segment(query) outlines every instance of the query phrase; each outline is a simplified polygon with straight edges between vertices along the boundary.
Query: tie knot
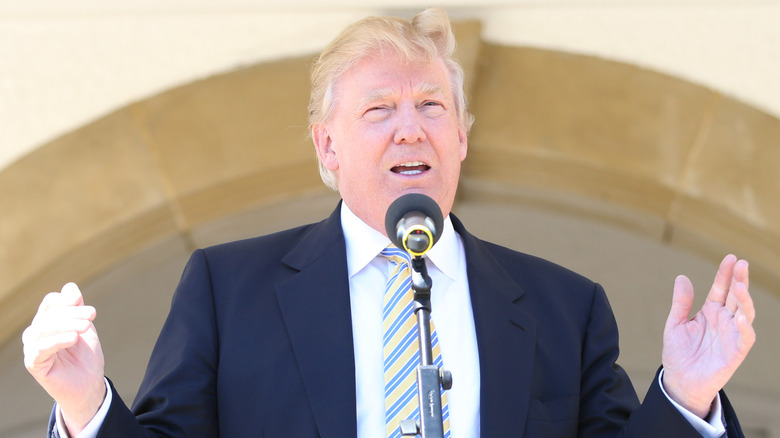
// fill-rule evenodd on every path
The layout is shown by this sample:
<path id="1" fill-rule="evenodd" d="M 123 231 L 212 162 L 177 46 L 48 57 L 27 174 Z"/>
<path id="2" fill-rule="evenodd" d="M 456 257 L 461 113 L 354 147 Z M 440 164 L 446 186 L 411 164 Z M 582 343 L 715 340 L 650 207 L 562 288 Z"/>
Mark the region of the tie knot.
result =
<path id="1" fill-rule="evenodd" d="M 394 263 L 400 265 L 407 264 L 405 265 L 410 266 L 411 262 L 411 256 L 407 252 L 402 250 L 391 244 L 380 252 L 381 255 L 389 260 Z"/>

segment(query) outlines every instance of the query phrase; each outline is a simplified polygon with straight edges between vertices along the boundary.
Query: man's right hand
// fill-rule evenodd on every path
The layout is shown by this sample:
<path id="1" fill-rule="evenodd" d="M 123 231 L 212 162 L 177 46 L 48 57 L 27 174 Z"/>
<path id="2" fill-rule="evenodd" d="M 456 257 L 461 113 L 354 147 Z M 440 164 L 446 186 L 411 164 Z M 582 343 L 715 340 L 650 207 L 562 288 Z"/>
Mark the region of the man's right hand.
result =
<path id="1" fill-rule="evenodd" d="M 97 314 L 94 307 L 85 305 L 81 292 L 75 283 L 67 283 L 60 293 L 52 292 L 45 296 L 31 324 L 23 333 L 24 355 L 25 366 L 30 373 L 58 404 L 71 436 L 78 434 L 89 422 L 101 406 L 106 396 L 106 386 L 104 380 L 104 358 L 96 330 L 92 322 Z"/>

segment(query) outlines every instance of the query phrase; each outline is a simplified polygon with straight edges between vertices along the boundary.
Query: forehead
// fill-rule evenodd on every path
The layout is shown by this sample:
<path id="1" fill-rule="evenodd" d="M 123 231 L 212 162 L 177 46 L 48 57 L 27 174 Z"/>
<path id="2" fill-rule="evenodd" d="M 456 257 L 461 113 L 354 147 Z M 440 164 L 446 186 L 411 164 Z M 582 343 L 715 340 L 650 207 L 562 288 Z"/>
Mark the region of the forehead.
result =
<path id="1" fill-rule="evenodd" d="M 438 58 L 431 62 L 406 60 L 397 55 L 374 55 L 365 57 L 344 73 L 336 83 L 336 92 L 341 96 L 361 99 L 384 98 L 410 94 L 415 95 L 452 95 L 451 86 L 448 73 L 444 62 Z"/>

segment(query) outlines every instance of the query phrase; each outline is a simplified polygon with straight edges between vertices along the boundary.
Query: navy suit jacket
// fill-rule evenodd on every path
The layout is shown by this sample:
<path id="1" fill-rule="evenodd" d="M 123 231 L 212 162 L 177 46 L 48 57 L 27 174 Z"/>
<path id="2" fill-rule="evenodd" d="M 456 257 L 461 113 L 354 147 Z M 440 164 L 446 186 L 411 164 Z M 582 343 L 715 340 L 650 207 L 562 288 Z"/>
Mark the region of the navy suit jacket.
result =
<path id="1" fill-rule="evenodd" d="M 132 410 L 128 409 L 113 387 L 113 401 L 98 437 L 289 437 L 356 438 L 356 397 L 351 315 L 345 244 L 338 209 L 321 223 L 195 251 L 185 269 Z M 671 405 L 654 382 L 641 406 L 625 372 L 615 364 L 618 354 L 617 326 L 602 287 L 555 264 L 476 239 L 453 215 L 453 224 L 465 244 L 469 284 L 478 344 L 481 382 L 480 419 L 481 437 L 695 437 L 699 435 Z M 742 437 L 738 423 L 723 393 L 729 437 Z"/>

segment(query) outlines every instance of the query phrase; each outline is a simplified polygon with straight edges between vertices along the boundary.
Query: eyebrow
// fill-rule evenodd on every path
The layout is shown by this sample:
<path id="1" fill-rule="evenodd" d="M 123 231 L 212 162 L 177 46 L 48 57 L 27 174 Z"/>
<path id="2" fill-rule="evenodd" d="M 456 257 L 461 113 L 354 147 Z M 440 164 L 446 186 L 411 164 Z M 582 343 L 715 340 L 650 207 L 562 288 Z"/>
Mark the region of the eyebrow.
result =
<path id="1" fill-rule="evenodd" d="M 394 90 L 390 88 L 380 88 L 371 91 L 363 98 L 359 101 L 359 107 L 362 107 L 373 101 L 384 100 L 395 94 Z M 423 95 L 427 96 L 434 95 L 444 95 L 445 93 L 444 89 L 438 84 L 426 81 L 421 83 L 415 88 L 414 93 L 416 95 Z"/>
<path id="2" fill-rule="evenodd" d="M 417 94 L 432 95 L 444 95 L 445 93 L 444 89 L 438 84 L 430 82 L 423 82 L 416 90 Z"/>

